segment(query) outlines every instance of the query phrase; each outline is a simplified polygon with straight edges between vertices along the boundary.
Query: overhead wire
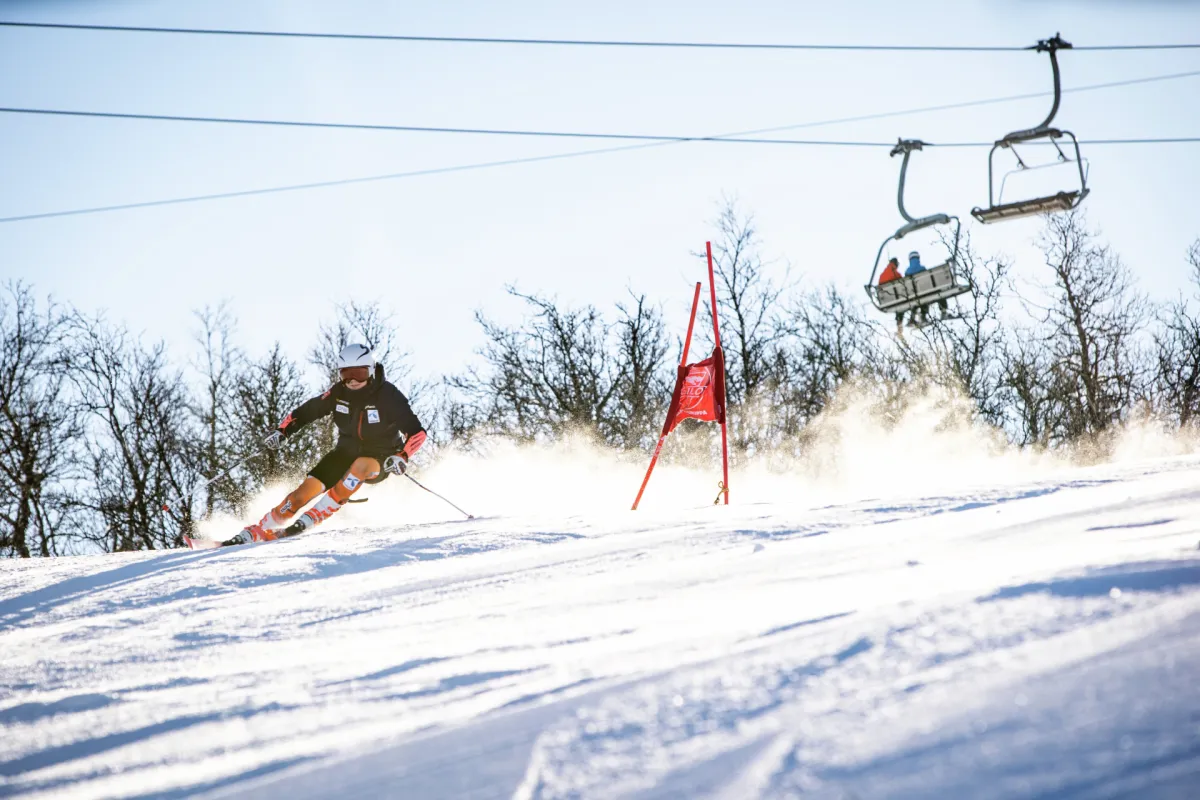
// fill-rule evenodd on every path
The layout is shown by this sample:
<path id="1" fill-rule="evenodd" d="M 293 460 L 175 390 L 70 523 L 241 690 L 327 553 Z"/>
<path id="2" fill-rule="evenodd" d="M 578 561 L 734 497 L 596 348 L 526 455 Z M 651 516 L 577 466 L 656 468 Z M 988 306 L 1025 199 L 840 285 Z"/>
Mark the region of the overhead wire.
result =
<path id="1" fill-rule="evenodd" d="M 210 201 L 404 179 L 551 161 L 674 145 L 686 142 L 718 141 L 784 130 L 822 126 L 902 116 L 1049 96 L 1053 92 L 1039 92 L 977 100 L 816 121 L 702 137 L 676 137 L 571 152 L 499 160 L 384 174 L 181 197 L 2 217 L 0 223 L 14 222 Z M 1139 78 L 1063 89 L 1064 93 L 1098 90 L 1150 82 L 1176 79 L 1200 75 L 1199 71 Z M 1174 137 L 1158 139 L 1106 139 L 1080 142 L 1091 145 L 1116 144 L 1154 144 L 1191 143 L 1200 141 L 1200 137 Z M 830 140 L 824 144 L 852 146 L 895 146 L 892 142 L 873 142 L 853 143 Z M 944 147 L 970 147 L 991 144 L 980 142 L 950 142 L 937 145 Z M 790 144 L 821 144 L 816 141 L 786 140 Z M 751 142 L 776 143 L 752 138 Z"/>
<path id="2" fill-rule="evenodd" d="M 0 223 L 5 223 L 162 206 L 281 193 L 402 179 L 556 160 L 610 152 L 656 146 L 661 143 L 645 143 L 587 151 L 579 151 L 459 165 L 377 175 L 279 186 L 129 203 L 30 214 L 0 218 Z"/>
<path id="3" fill-rule="evenodd" d="M 1016 52 L 1030 50 L 1029 46 L 929 45 L 887 45 L 737 42 L 608 40 L 406 35 L 201 28 L 8 21 L 0 21 L 0 27 L 138 33 L 175 34 L 215 36 L 439 43 L 603 47 L 697 49 L 845 51 L 912 52 Z M 1071 49 L 1095 51 L 1188 49 L 1200 49 L 1200 43 L 1145 44 L 1075 46 Z"/>
<path id="4" fill-rule="evenodd" d="M 389 124 L 206 116 L 20 107 L 0 107 L 0 113 L 10 114 L 153 121 L 367 131 L 480 135 L 499 136 L 671 142 L 677 143 L 690 142 L 819 146 L 892 147 L 894 142 L 746 138 L 760 134 L 813 126 L 879 118 L 889 113 L 849 117 L 842 120 L 764 128 L 744 133 L 704 136 L 509 129 L 400 125 Z M 1200 70 L 1086 86 L 1063 91 L 1083 91 L 1199 76 Z M 936 110 L 947 110 L 1037 97 L 1052 93 L 1034 93 L 935 106 L 902 113 L 917 113 Z M 941 144 L 955 147 L 990 146 L 991 142 L 959 142 Z"/>
<path id="5" fill-rule="evenodd" d="M 235 118 L 132 113 L 0 107 L 0 113 L 101 118 L 109 119 L 204 123 L 348 130 L 458 134 L 523 137 L 589 139 L 676 143 L 694 142 L 699 143 L 866 147 L 893 147 L 895 143 L 888 141 L 874 141 L 756 138 L 732 135 L 699 136 L 677 135 L 505 129 L 493 129 L 326 122 L 272 119 Z M 925 142 L 929 146 L 954 147 L 984 147 L 993 145 L 991 141 L 972 142 Z M 1163 143 L 1169 140 L 1151 139 L 1109 139 L 1106 143 Z M 1169 141 L 1189 141 L 1184 138 Z"/>
<path id="6" fill-rule="evenodd" d="M 983 106 L 1053 96 L 1053 91 L 1036 92 L 936 105 L 898 111 L 881 112 L 845 117 L 839 119 L 795 124 L 740 132 L 734 135 L 745 136 L 811 127 L 873 120 L 899 116 Z M 1063 94 L 1093 91 L 1200 76 L 1200 71 L 1188 71 L 1094 84 L 1062 89 Z"/>
<path id="7" fill-rule="evenodd" d="M 670 145 L 677 142 L 648 142 L 605 148 L 465 164 L 386 174 L 278 186 L 128 203 L 1 217 L 0 223 L 8 223 L 127 210 L 274 194 L 412 178 L 544 162 Z M 1088 144 L 1135 143 L 1139 144 L 1200 143 L 1200 137 L 1134 140 L 1095 140 Z M 962 143 L 951 143 L 943 146 L 956 146 Z"/>

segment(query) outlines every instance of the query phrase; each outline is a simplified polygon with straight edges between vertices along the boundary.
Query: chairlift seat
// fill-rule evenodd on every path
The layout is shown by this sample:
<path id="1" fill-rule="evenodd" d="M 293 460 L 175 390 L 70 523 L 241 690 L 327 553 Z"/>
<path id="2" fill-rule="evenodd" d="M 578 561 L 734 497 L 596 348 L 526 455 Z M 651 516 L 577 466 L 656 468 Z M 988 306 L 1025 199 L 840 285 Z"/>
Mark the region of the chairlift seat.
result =
<path id="1" fill-rule="evenodd" d="M 970 212 L 981 224 L 1029 216 L 1047 212 L 1068 211 L 1076 207 L 1088 193 L 1087 189 L 1061 192 L 1046 197 L 1030 199 L 994 206 L 985 209 L 976 207 Z"/>
<path id="2" fill-rule="evenodd" d="M 947 262 L 938 266 L 927 269 L 912 276 L 903 277 L 880 285 L 868 286 L 867 291 L 871 294 L 876 306 L 883 312 L 900 313 L 954 297 L 970 290 L 969 284 L 960 284 L 955 282 L 951 264 Z"/>
<path id="3" fill-rule="evenodd" d="M 1059 108 L 1062 94 L 1060 71 L 1056 54 L 1058 49 L 1069 49 L 1073 47 L 1056 33 L 1054 37 L 1039 41 L 1032 51 L 1049 53 L 1052 70 L 1054 97 L 1048 116 L 1037 126 L 1008 133 L 994 144 L 989 154 L 989 171 L 988 175 L 989 207 L 972 209 L 972 214 L 981 224 L 1029 216 L 1042 213 L 1068 211 L 1077 207 L 1088 194 L 1087 177 L 1077 138 L 1071 131 L 1051 127 Z M 1053 195 L 1002 204 L 1005 182 L 1008 176 L 1029 168 L 1017 152 L 1016 145 L 1030 142 L 1047 138 L 1057 152 L 1059 162 L 1074 163 L 1078 172 L 1079 190 L 1057 192 Z M 1001 182 L 998 193 L 995 189 L 995 154 L 998 149 L 1010 149 L 1020 168 L 1008 173 Z M 1069 138 L 1075 158 L 1070 158 L 1060 145 L 1060 139 Z"/>

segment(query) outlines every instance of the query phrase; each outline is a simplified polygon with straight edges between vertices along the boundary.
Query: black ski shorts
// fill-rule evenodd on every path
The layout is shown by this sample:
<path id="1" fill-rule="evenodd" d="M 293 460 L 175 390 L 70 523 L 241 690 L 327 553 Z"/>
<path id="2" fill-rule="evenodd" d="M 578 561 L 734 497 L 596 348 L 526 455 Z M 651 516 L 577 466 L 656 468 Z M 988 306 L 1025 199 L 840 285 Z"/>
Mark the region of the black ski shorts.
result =
<path id="1" fill-rule="evenodd" d="M 375 478 L 363 482 L 369 484 L 377 484 L 386 479 L 390 473 L 382 470 L 382 465 L 386 456 L 377 456 L 369 454 L 355 454 L 335 448 L 324 456 L 308 474 L 320 481 L 323 487 L 327 490 L 343 479 L 353 462 L 360 456 L 366 456 L 374 458 L 380 463 L 381 469 L 380 474 Z"/>

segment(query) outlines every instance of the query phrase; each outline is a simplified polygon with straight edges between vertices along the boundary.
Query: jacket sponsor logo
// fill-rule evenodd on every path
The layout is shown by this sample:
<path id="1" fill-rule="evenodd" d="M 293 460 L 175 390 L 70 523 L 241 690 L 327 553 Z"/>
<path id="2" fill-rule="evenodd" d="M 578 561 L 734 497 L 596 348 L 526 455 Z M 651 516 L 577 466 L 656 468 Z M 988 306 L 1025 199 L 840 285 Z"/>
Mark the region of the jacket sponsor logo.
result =
<path id="1" fill-rule="evenodd" d="M 335 411 L 338 413 L 349 414 L 349 405 L 342 402 L 338 402 L 335 407 Z"/>
<path id="2" fill-rule="evenodd" d="M 367 423 L 379 423 L 380 419 L 379 411 L 376 409 L 367 409 Z"/>

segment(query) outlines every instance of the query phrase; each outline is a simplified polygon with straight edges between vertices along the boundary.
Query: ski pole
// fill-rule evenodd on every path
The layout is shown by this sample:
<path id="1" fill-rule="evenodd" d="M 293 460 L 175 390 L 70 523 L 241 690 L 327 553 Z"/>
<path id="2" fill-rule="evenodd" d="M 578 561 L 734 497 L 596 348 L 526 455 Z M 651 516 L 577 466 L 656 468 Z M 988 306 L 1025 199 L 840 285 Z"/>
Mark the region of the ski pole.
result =
<path id="1" fill-rule="evenodd" d="M 256 450 L 249 455 L 225 469 L 212 478 L 195 486 L 190 490 L 176 498 L 174 502 L 176 502 L 188 499 L 199 489 L 210 485 L 228 474 L 238 467 L 244 464 L 248 461 L 262 454 L 264 445 L 260 445 Z M 170 504 L 164 502 L 163 510 L 171 512 Z"/>
<path id="2" fill-rule="evenodd" d="M 443 496 L 425 486 L 418 481 L 406 472 L 403 474 L 417 486 L 442 500 L 453 507 L 461 513 L 462 513 L 470 520 L 476 518 Z"/>

